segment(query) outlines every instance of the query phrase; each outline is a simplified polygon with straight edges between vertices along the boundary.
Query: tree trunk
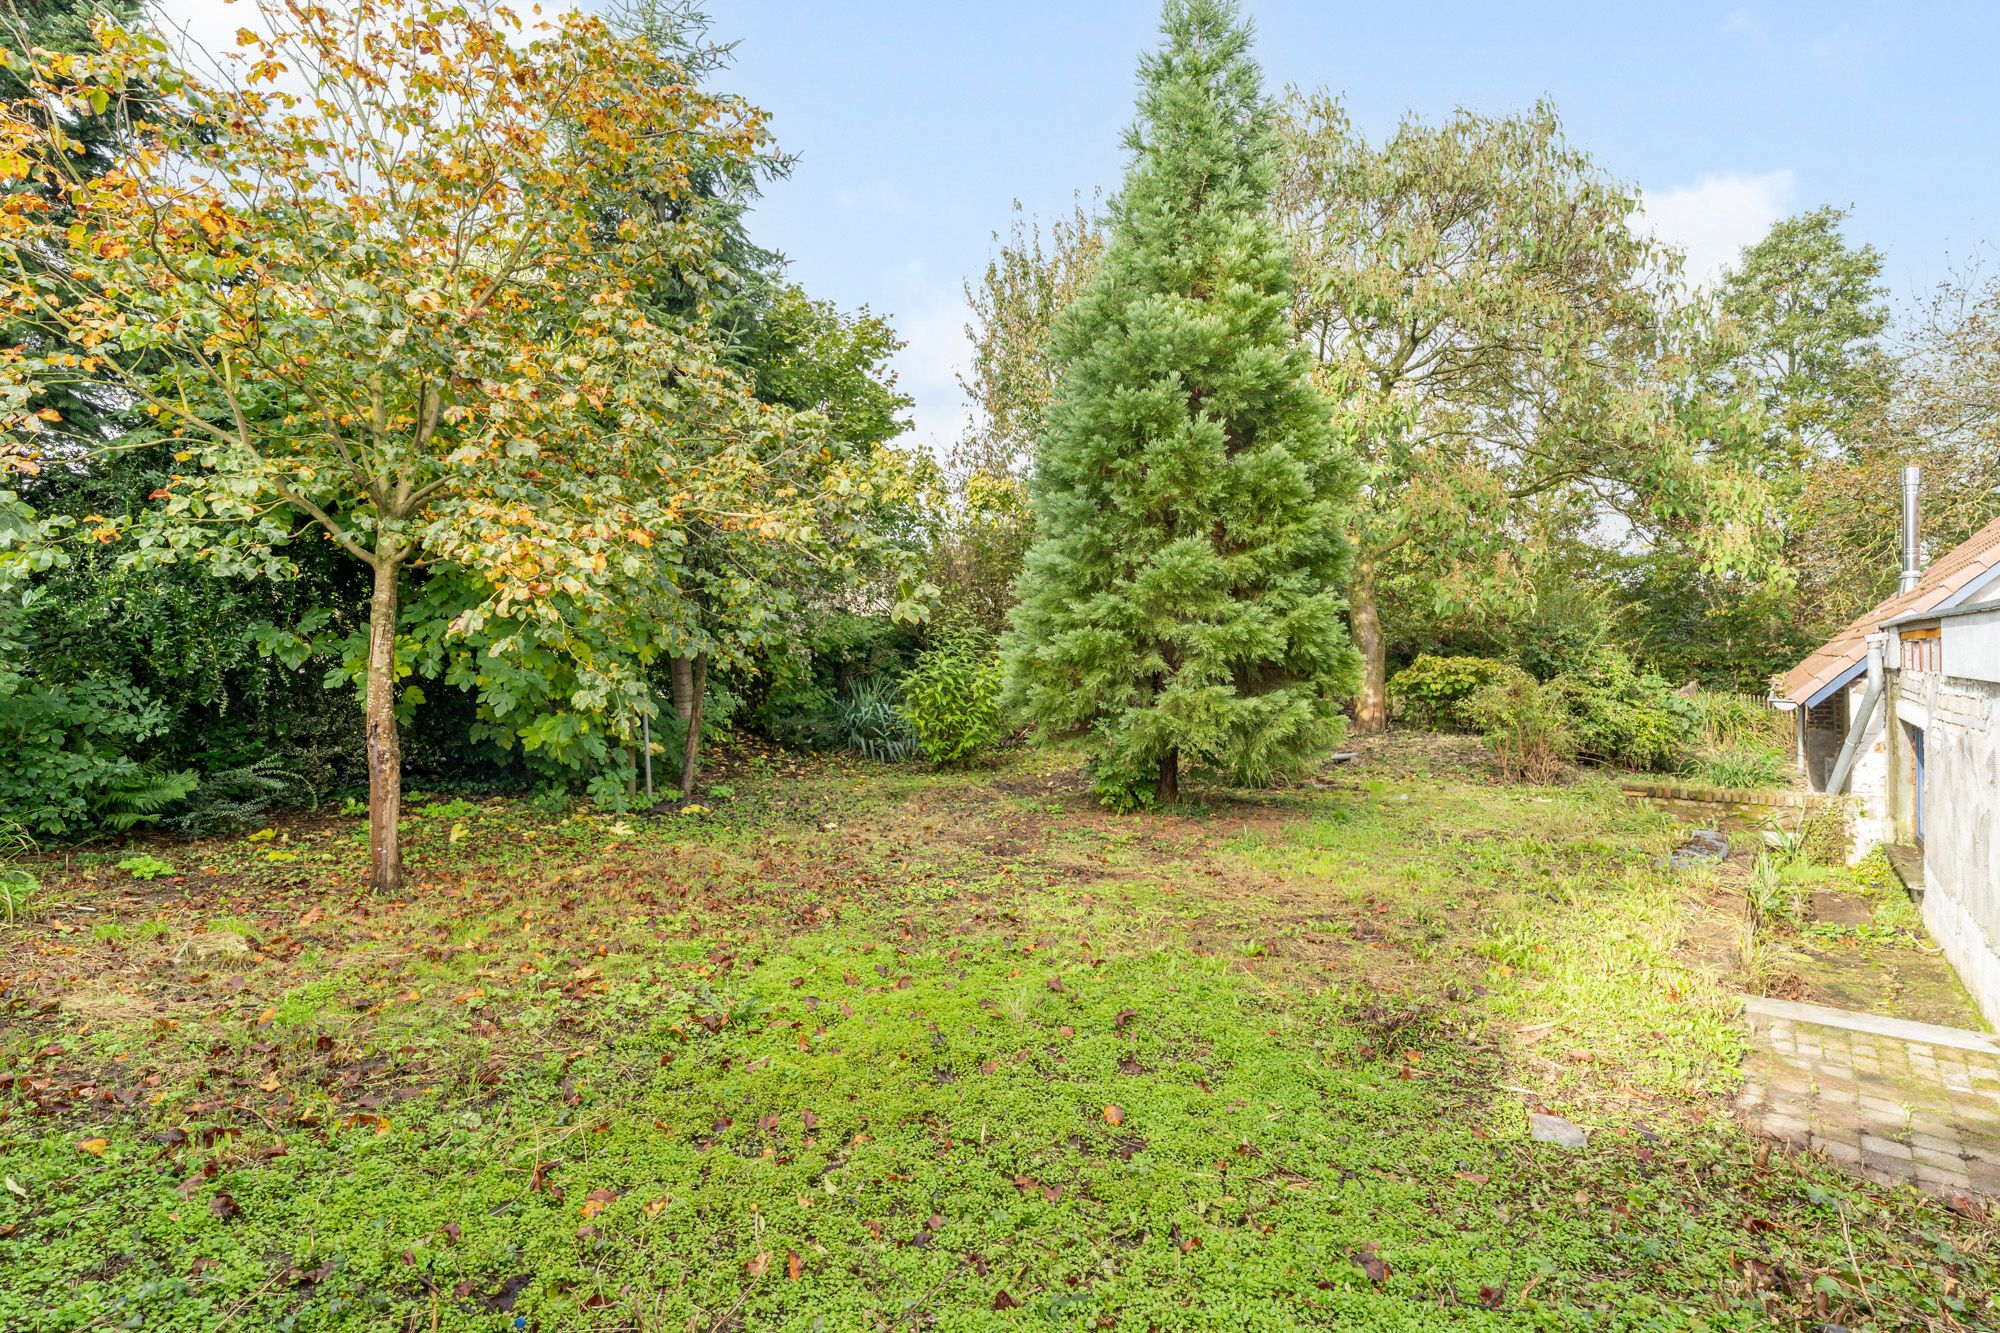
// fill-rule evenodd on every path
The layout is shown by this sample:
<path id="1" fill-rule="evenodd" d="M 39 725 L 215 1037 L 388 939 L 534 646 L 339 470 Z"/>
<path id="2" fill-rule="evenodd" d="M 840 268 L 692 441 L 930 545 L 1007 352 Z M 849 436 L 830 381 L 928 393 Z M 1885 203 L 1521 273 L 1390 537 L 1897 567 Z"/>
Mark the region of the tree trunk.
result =
<path id="1" fill-rule="evenodd" d="M 366 750 L 369 779 L 369 834 L 372 887 L 379 892 L 396 892 L 404 885 L 399 836 L 401 784 L 400 740 L 395 707 L 395 631 L 399 611 L 398 590 L 399 559 L 385 551 L 378 553 L 370 611 L 369 648 L 365 696 Z"/>
<path id="2" fill-rule="evenodd" d="M 1389 721 L 1386 685 L 1386 649 L 1380 623 L 1373 564 L 1367 556 L 1357 554 L 1349 593 L 1350 615 L 1354 639 L 1363 661 L 1362 691 L 1357 704 L 1355 727 L 1356 733 L 1371 733 L 1386 730 Z"/>
<path id="3" fill-rule="evenodd" d="M 683 798 L 692 797 L 698 775 L 700 732 L 704 702 L 708 655 L 704 653 L 689 657 L 671 659 L 672 691 L 675 711 L 685 724 L 685 732 L 681 770 L 680 787 Z"/>
<path id="4" fill-rule="evenodd" d="M 1177 804 L 1179 798 L 1178 781 L 1178 747 L 1169 749 L 1161 756 L 1156 795 L 1160 804 L 1165 805 Z"/>

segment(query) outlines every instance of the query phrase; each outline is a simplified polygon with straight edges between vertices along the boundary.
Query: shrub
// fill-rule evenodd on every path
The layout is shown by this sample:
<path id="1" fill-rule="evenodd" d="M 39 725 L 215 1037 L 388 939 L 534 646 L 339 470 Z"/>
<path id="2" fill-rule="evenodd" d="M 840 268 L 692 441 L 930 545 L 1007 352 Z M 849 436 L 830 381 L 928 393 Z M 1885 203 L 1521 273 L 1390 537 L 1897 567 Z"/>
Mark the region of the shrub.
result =
<path id="1" fill-rule="evenodd" d="M 1559 778 L 1576 754 L 1576 743 L 1568 715 L 1554 686 L 1540 684 L 1524 672 L 1513 672 L 1501 676 L 1475 693 L 1465 706 L 1466 716 L 1486 738 L 1503 777 L 1544 784 Z"/>
<path id="2" fill-rule="evenodd" d="M 1517 626 L 1512 657 L 1517 665 L 1544 681 L 1583 669 L 1612 642 L 1618 617 L 1609 594 L 1602 586 L 1576 576 L 1580 571 L 1551 567 L 1537 581 L 1533 608 L 1526 620 Z"/>
<path id="3" fill-rule="evenodd" d="M 1471 656 L 1443 656 L 1422 654 L 1391 679 L 1389 688 L 1400 712 L 1416 724 L 1440 730 L 1475 731 L 1480 729 L 1469 714 L 1468 705 L 1478 691 L 1498 681 L 1524 675 L 1518 668 L 1490 659 Z"/>
<path id="4" fill-rule="evenodd" d="M 1621 649 L 1599 648 L 1580 669 L 1549 682 L 1569 718 L 1579 755 L 1640 770 L 1671 771 L 1681 767 L 1694 736 L 1694 708 L 1658 675 L 1639 669 Z"/>
<path id="5" fill-rule="evenodd" d="M 301 802 L 314 809 L 317 805 L 317 795 L 303 777 L 286 768 L 276 757 L 270 757 L 205 775 L 193 792 L 180 799 L 161 818 L 162 825 L 186 836 L 202 837 L 238 828 L 256 821 L 275 804 Z"/>
<path id="6" fill-rule="evenodd" d="M 0 748 L 8 757 L 0 767 L 0 816 L 39 835 L 76 838 L 97 830 L 121 831 L 159 818 L 163 811 L 195 790 L 197 779 L 192 771 L 164 772 L 131 753 L 164 729 L 164 709 L 135 685 L 89 681 L 63 685 L 41 685 L 0 664 Z"/>
<path id="7" fill-rule="evenodd" d="M 841 692 L 817 684 L 788 689 L 781 700 L 774 694 L 767 703 L 760 723 L 771 739 L 788 748 L 822 751 L 847 751 L 878 762 L 902 762 L 916 757 L 920 749 L 918 737 L 896 705 L 897 684 L 884 677 L 864 680 Z"/>
<path id="8" fill-rule="evenodd" d="M 963 624 L 942 630 L 935 646 L 920 654 L 912 671 L 903 679 L 901 711 L 916 735 L 926 757 L 941 765 L 966 763 L 1000 738 L 1002 727 L 998 698 L 1002 681 L 1002 667 L 991 635 L 975 625 Z"/>
<path id="9" fill-rule="evenodd" d="M 1787 715 L 1780 713 L 1765 700 L 1753 695 L 1726 691 L 1696 690 L 1688 697 L 1693 729 L 1701 745 L 1712 750 L 1742 745 L 1758 749 L 1784 749 L 1790 738 L 1790 726 Z"/>
<path id="10" fill-rule="evenodd" d="M 748 727 L 787 748 L 822 750 L 852 749 L 854 706 L 850 697 L 857 691 L 871 692 L 879 682 L 895 682 L 907 670 L 915 649 L 917 631 L 911 626 L 890 620 L 837 613 L 826 616 L 811 632 L 770 656 L 744 705 Z"/>

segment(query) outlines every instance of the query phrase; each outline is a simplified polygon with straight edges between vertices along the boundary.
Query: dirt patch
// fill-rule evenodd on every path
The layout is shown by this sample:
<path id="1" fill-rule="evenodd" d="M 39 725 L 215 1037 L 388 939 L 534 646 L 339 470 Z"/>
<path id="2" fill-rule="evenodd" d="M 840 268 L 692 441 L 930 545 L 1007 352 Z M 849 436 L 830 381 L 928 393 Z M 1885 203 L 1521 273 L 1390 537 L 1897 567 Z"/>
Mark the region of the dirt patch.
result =
<path id="1" fill-rule="evenodd" d="M 1877 1013 L 1938 1025 L 1978 1030 L 1984 1025 L 1958 978 L 1941 956 L 1927 955 L 1918 947 L 1835 943 L 1801 945 L 1787 958 L 1798 984 L 1797 993 L 1783 996 L 1838 1008 Z"/>
<path id="2" fill-rule="evenodd" d="M 1480 737 L 1399 729 L 1382 733 L 1352 736 L 1345 748 L 1357 757 L 1347 767 L 1369 771 L 1377 775 L 1407 777 L 1433 776 L 1481 782 L 1490 779 L 1494 772 L 1488 747 Z"/>

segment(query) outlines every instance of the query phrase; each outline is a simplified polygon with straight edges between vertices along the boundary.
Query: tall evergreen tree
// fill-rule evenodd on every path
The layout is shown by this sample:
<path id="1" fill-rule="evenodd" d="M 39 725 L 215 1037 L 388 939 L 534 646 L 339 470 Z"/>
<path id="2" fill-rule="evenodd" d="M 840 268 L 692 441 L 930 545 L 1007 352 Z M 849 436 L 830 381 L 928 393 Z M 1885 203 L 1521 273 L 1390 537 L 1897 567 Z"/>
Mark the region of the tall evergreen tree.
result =
<path id="1" fill-rule="evenodd" d="M 1137 123 L 1126 138 L 1132 164 L 1110 215 L 1111 241 L 1091 285 L 1060 321 L 1054 347 L 1063 378 L 1043 431 L 1032 490 L 1037 530 L 1006 645 L 1009 702 L 1048 731 L 1087 735 L 1099 797 L 1120 808 L 1177 799 L 1183 766 L 1250 785 L 1324 757 L 1345 733 L 1340 703 L 1353 693 L 1359 668 L 1342 620 L 1350 549 L 1338 533 L 1355 481 L 1351 433 L 1312 384 L 1286 315 L 1292 287 L 1287 244 L 1268 218 L 1276 146 L 1247 27 L 1227 0 L 1168 0 L 1161 49 L 1142 61 Z"/>

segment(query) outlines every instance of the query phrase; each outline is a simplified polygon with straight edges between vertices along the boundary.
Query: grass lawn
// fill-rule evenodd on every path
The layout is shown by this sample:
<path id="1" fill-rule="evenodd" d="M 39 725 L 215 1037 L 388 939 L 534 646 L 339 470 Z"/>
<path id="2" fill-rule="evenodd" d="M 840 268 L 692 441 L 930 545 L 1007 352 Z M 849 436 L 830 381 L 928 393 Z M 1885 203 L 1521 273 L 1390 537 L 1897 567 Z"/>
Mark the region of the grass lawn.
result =
<path id="1" fill-rule="evenodd" d="M 1719 872 L 1658 869 L 1677 827 L 1594 778 L 1551 790 L 1492 784 L 1451 748 L 1395 740 L 1316 785 L 1123 818 L 1090 805 L 1075 755 L 1021 756 L 998 770 L 956 775 L 752 757 L 703 810 L 657 817 L 554 816 L 513 801 L 419 800 L 408 820 L 414 884 L 400 900 L 367 895 L 361 820 L 321 813 L 243 839 L 150 845 L 135 877 L 128 847 L 50 863 L 35 911 L 0 940 L 0 1328 L 575 1329 L 1490 1329 L 1989 1328 L 2000 1326 L 1988 1224 L 1909 1191 L 1864 1186 L 1811 1159 L 1761 1151 L 1726 1115 L 1740 1056 L 1734 999 L 1700 940 L 1729 898 Z M 1531 1143 L 1524 1111 L 1545 1106 L 1593 1131 L 1582 1151 Z M 253 942 L 242 959 L 201 953 L 226 930 Z"/>

